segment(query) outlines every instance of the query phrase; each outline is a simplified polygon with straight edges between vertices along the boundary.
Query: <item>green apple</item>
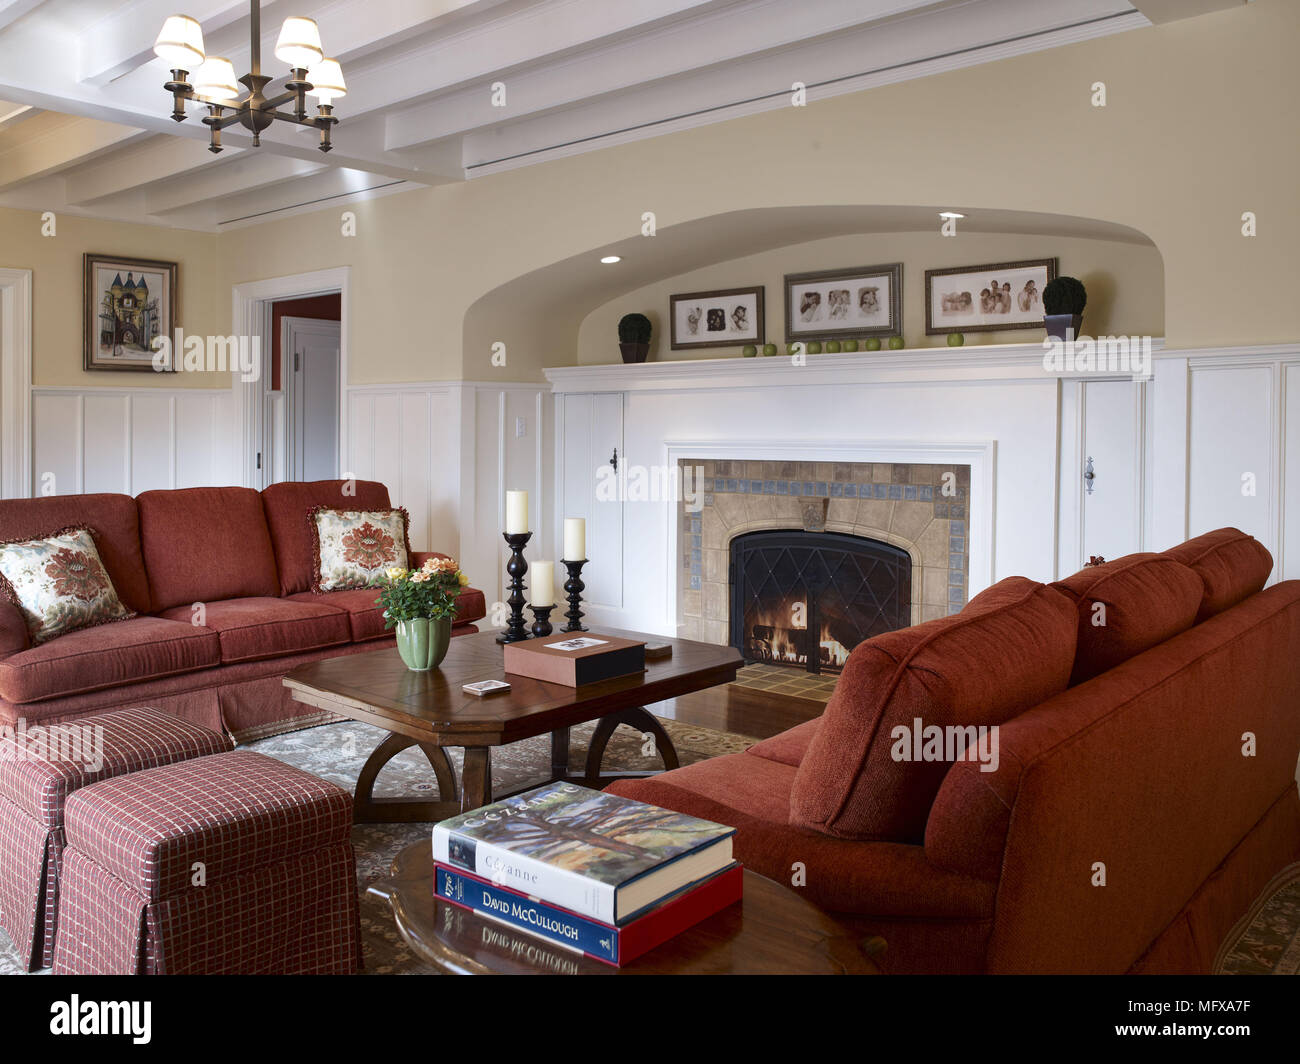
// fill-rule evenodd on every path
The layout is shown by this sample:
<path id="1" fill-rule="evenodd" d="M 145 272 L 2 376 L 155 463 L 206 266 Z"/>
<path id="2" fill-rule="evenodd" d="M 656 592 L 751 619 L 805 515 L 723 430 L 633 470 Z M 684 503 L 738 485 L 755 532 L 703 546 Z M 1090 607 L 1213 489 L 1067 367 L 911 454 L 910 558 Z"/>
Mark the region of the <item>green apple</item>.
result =
<path id="1" fill-rule="evenodd" d="M 755 357 L 757 354 L 757 350 L 756 346 L 752 344 L 748 344 L 743 346 L 742 353 L 743 357 Z"/>
<path id="2" fill-rule="evenodd" d="M 858 341 L 854 339 L 848 339 L 843 342 L 842 349 L 845 352 L 857 352 L 859 348 Z"/>
<path id="3" fill-rule="evenodd" d="M 881 340 L 877 337 L 870 337 L 865 342 L 865 350 L 870 352 L 879 351 L 881 348 Z"/>
<path id="4" fill-rule="evenodd" d="M 777 345 L 773 343 L 765 343 L 763 346 L 762 353 L 764 357 L 771 357 L 777 355 Z"/>
<path id="5" fill-rule="evenodd" d="M 904 346 L 904 342 L 902 336 L 891 336 L 888 341 L 888 347 L 892 350 L 902 349 Z"/>
<path id="6" fill-rule="evenodd" d="M 839 341 L 831 340 L 826 343 L 825 350 L 828 353 L 839 353 L 841 350 L 841 345 Z"/>
<path id="7" fill-rule="evenodd" d="M 806 344 L 806 350 L 808 354 L 813 355 L 822 353 L 822 343 L 815 341 L 811 341 Z"/>
<path id="8" fill-rule="evenodd" d="M 950 332 L 947 337 L 947 342 L 948 346 L 953 347 L 963 346 L 964 342 L 964 334 L 957 332 Z"/>

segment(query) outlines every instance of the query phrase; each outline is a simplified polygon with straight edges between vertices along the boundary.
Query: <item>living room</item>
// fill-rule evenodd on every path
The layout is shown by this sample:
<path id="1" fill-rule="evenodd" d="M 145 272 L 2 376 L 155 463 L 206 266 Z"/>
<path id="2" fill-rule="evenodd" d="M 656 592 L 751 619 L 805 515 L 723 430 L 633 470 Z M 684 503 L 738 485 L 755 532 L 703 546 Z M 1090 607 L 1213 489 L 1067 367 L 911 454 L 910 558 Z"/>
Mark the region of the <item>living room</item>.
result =
<path id="1" fill-rule="evenodd" d="M 356 860 L 357 888 L 338 921 L 361 920 L 346 963 L 368 972 L 529 970 L 509 943 L 477 951 L 401 921 L 400 891 L 432 889 L 434 869 L 392 864 L 441 822 L 532 784 L 670 772 L 607 792 L 731 827 L 749 905 L 805 905 L 830 938 L 857 941 L 843 971 L 1216 974 L 1300 972 L 1300 685 L 1300 461 L 1300 322 L 1296 310 L 1296 5 L 1280 0 L 1090 0 L 851 3 L 487 0 L 259 7 L 213 0 L 176 22 L 158 5 L 47 0 L 0 7 L 0 551 L 78 528 L 93 539 L 115 607 L 43 632 L 20 578 L 4 568 L 14 618 L 0 663 L 0 725 L 83 724 L 139 707 L 212 735 L 176 764 L 256 754 L 293 767 L 306 802 L 322 777 L 350 802 L 329 860 Z M 124 955 L 66 932 L 96 914 L 43 863 L 0 899 L 5 971 L 118 972 Z M 933 668 L 938 724 L 1001 728 L 1001 767 L 981 774 L 973 749 L 935 765 L 875 762 L 888 723 L 924 718 L 921 692 L 896 693 L 899 676 L 936 631 L 961 644 Z M 603 709 L 507 668 L 534 639 L 581 631 L 645 646 L 641 678 L 594 681 Z M 1101 741 L 1157 743 L 1162 708 L 1122 709 L 1159 668 L 1180 679 L 1173 720 L 1214 719 L 1213 676 L 1235 760 L 1219 765 L 1196 730 L 1128 758 Z M 352 583 L 324 557 L 335 528 L 319 509 L 372 516 L 407 576 Z M 407 668 L 392 632 L 410 603 L 444 586 L 459 603 L 420 648 L 446 657 L 429 671 Z M 625 967 L 698 972 L 684 943 L 726 920 L 718 913 Z M 157 912 L 187 911 L 201 940 L 197 903 L 159 898 L 86 851 L 86 867 Z M 162 922 L 139 943 L 140 971 L 187 971 Z M 766 942 L 767 972 L 833 971 Z M 873 771 L 907 809 L 830 781 Z M 1209 836 L 1151 841 L 1191 812 L 1216 819 Z M 1049 734 L 1068 713 L 1078 720 L 1077 764 Z M 140 766 L 88 787 L 131 787 L 161 768 Z M 988 792 L 1021 810 L 1010 832 L 984 804 Z M 477 699 L 460 687 L 502 676 L 514 690 Z M 1122 861 L 1140 852 L 1144 890 L 1128 896 Z M 1079 810 L 1049 859 L 1045 824 Z M 858 767 L 803 764 L 857 748 Z M 1068 651 L 1050 641 L 1069 599 Z M 1072 776 L 1114 761 L 1090 792 Z M 602 966 L 558 953 L 550 971 Z"/>

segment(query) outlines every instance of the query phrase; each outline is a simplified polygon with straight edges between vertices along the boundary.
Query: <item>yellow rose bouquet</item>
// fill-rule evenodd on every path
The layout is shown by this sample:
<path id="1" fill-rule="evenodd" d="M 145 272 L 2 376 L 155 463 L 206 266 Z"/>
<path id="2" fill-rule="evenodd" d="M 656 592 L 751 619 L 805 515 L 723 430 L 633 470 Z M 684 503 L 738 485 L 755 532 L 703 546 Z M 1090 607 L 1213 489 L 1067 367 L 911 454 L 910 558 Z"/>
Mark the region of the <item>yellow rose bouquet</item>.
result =
<path id="1" fill-rule="evenodd" d="M 391 568 L 387 572 L 389 583 L 382 589 L 376 604 L 382 608 L 386 627 L 392 628 L 400 622 L 421 619 L 453 618 L 456 611 L 456 600 L 462 588 L 468 584 L 468 579 L 453 558 L 432 557 L 418 569 Z"/>

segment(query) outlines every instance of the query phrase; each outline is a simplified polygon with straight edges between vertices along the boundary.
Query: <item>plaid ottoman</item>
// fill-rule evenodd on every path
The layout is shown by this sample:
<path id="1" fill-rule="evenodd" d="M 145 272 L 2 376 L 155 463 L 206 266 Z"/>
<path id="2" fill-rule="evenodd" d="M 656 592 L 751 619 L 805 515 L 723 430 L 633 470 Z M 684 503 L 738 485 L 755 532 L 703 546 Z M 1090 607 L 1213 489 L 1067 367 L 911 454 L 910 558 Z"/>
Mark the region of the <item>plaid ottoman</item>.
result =
<path id="1" fill-rule="evenodd" d="M 352 798 L 338 786 L 260 754 L 240 749 L 116 778 L 79 790 L 67 800 L 60 926 L 54 957 L 55 974 L 353 974 L 360 970 L 359 910 L 351 842 Z"/>
<path id="2" fill-rule="evenodd" d="M 59 878 L 64 842 L 64 814 L 67 797 L 84 786 L 129 773 L 230 750 L 233 743 L 225 736 L 150 708 L 134 708 L 44 727 L 26 727 L 0 741 L 0 926 L 9 934 L 29 971 L 51 965 L 58 916 Z"/>

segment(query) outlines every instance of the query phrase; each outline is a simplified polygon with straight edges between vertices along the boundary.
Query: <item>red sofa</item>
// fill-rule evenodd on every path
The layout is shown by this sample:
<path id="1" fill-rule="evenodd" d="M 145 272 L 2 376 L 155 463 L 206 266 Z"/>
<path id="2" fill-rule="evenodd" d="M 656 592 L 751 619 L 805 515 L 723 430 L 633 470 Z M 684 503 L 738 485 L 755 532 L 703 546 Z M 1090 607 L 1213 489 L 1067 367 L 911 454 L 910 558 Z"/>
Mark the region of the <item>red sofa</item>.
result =
<path id="1" fill-rule="evenodd" d="M 1207 972 L 1228 932 L 1278 870 L 1300 859 L 1300 796 L 1295 779 L 1300 746 L 1300 580 L 1263 588 L 1273 565 L 1267 549 L 1235 529 L 1222 529 L 1160 554 L 1135 555 L 1089 569 L 1051 586 L 1011 577 L 974 598 L 960 614 L 875 638 L 854 649 L 823 716 L 733 755 L 609 788 L 617 793 L 735 826 L 737 858 L 888 942 L 881 966 L 895 972 Z M 978 748 L 941 762 L 898 760 L 903 728 L 917 718 L 940 725 L 997 725 L 997 759 Z"/>
<path id="2" fill-rule="evenodd" d="M 32 647 L 20 612 L 9 602 L 0 600 L 0 724 L 48 724 L 128 705 L 148 705 L 245 740 L 306 724 L 316 711 L 288 697 L 280 677 L 303 662 L 394 645 L 370 589 L 312 594 L 313 544 L 306 513 L 318 505 L 380 510 L 391 506 L 386 486 L 375 481 L 280 483 L 261 492 L 235 487 L 150 491 L 137 496 L 99 494 L 0 501 L 0 542 L 34 538 L 71 525 L 92 528 L 102 560 L 122 602 L 140 616 L 70 633 Z M 477 631 L 474 621 L 486 615 L 482 592 L 464 588 L 452 634 Z M 203 625 L 192 624 L 194 603 L 204 604 Z M 428 554 L 416 553 L 411 564 L 421 564 Z"/>

